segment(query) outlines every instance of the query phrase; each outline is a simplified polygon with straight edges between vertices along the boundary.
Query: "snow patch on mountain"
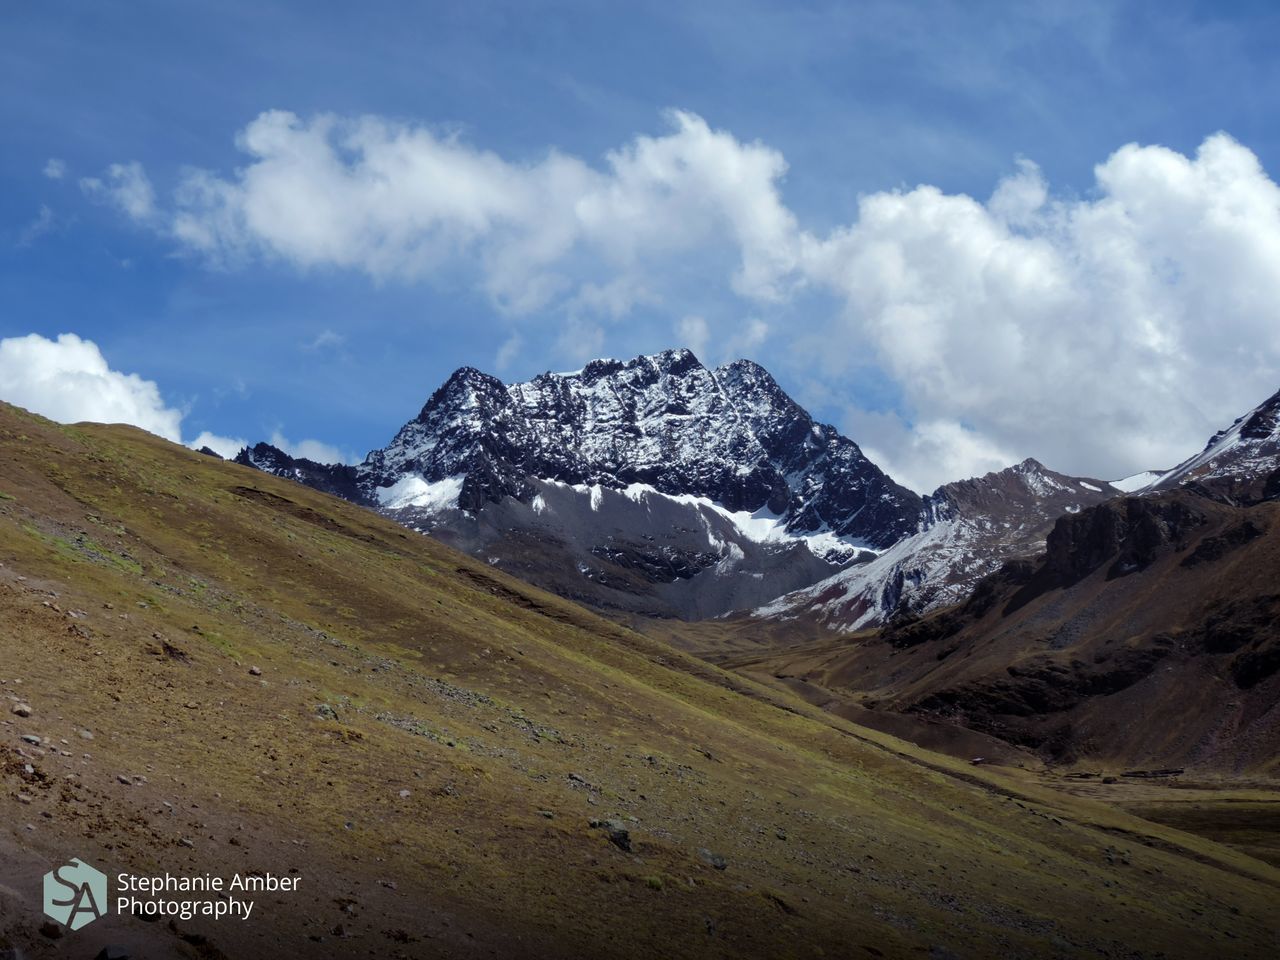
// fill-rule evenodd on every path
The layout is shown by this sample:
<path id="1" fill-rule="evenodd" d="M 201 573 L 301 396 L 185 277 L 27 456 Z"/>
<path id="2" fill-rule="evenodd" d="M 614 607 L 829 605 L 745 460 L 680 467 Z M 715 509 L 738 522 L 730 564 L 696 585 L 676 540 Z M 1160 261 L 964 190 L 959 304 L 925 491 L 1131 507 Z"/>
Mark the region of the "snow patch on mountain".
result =
<path id="1" fill-rule="evenodd" d="M 941 521 L 914 535 L 898 542 L 868 563 L 851 568 L 815 585 L 786 595 L 752 612 L 759 617 L 789 619 L 805 608 L 815 609 L 821 622 L 833 630 L 848 632 L 877 624 L 904 600 L 920 605 L 925 593 L 930 607 L 958 601 L 970 589 L 962 584 L 946 585 L 944 580 L 959 567 L 968 568 L 982 561 L 972 556 L 966 521 L 951 519 Z"/>
<path id="2" fill-rule="evenodd" d="M 849 631 L 877 625 L 900 611 L 923 613 L 964 599 L 981 578 L 996 571 L 1007 558 L 1040 550 L 1052 522 L 1062 513 L 1073 513 L 1117 494 L 1106 482 L 1066 476 L 1050 470 L 1031 458 L 1004 470 L 945 485 L 926 498 L 925 517 L 918 532 L 897 542 L 867 564 L 852 566 L 824 580 L 766 603 L 752 612 L 758 617 L 786 619 L 807 613 L 834 630 Z"/>
<path id="3" fill-rule="evenodd" d="M 786 517 L 771 510 L 766 506 L 753 511 L 731 510 L 722 504 L 703 497 L 664 494 L 647 484 L 630 484 L 620 492 L 640 504 L 650 497 L 658 497 L 712 511 L 725 520 L 745 539 L 761 544 L 804 543 L 814 555 L 835 563 L 842 563 L 859 554 L 873 556 L 880 551 L 862 538 L 840 536 L 825 528 L 805 533 L 796 533 L 788 528 Z"/>
<path id="4" fill-rule="evenodd" d="M 1148 488 L 1162 476 L 1162 471 L 1144 471 L 1125 478 L 1110 481 L 1111 486 L 1125 493 L 1138 493 Z"/>
<path id="5" fill-rule="evenodd" d="M 377 501 L 384 509 L 397 510 L 416 508 L 432 513 L 455 508 L 463 485 L 464 477 L 457 475 L 432 483 L 417 475 L 406 475 L 389 486 L 376 488 Z"/>

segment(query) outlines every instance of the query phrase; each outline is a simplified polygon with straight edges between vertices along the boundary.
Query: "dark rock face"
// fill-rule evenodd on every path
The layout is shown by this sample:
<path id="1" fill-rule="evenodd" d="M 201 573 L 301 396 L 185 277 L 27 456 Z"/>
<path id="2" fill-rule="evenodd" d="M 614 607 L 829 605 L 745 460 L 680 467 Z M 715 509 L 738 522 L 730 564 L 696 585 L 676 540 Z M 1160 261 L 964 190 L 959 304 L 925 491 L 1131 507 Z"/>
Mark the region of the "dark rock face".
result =
<path id="1" fill-rule="evenodd" d="M 1182 543 L 1191 529 L 1205 523 L 1205 514 L 1181 500 L 1156 500 L 1134 497 L 1118 498 L 1078 514 L 1061 516 L 1046 539 L 1046 555 L 1043 575 L 1057 586 L 1066 586 L 1079 581 L 1109 561 L 1108 580 L 1146 568 L 1159 556 Z"/>
<path id="2" fill-rule="evenodd" d="M 369 502 L 360 492 L 357 481 L 358 473 L 355 467 L 339 464 L 322 464 L 303 458 L 294 458 L 270 444 L 260 443 L 251 448 L 247 447 L 241 450 L 233 461 L 278 476 L 288 478 L 314 488 L 367 506 Z"/>
<path id="3" fill-rule="evenodd" d="M 1263 441 L 1275 437 L 1280 430 L 1280 390 L 1278 392 L 1249 414 L 1246 418 L 1240 432 L 1241 437 L 1247 440 Z"/>

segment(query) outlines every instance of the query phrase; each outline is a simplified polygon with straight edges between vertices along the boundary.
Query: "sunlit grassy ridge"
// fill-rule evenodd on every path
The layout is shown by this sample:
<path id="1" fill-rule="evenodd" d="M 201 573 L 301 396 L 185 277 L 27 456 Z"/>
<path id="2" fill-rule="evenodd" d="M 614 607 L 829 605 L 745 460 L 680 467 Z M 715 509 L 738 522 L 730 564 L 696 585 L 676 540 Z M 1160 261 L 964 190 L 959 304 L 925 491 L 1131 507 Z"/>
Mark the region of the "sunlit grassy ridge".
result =
<path id="1" fill-rule="evenodd" d="M 239 926 L 209 924 L 205 948 L 240 957 L 285 942 L 292 956 L 927 956 L 934 947 L 962 956 L 1046 956 L 1114 954 L 1270 956 L 1277 871 L 1223 847 L 998 773 L 974 769 L 835 718 L 533 589 L 368 512 L 286 481 L 189 452 L 128 427 L 58 426 L 0 406 L 0 673 L 34 715 L 3 728 L 10 752 L 28 730 L 49 739 L 26 776 L 15 753 L 6 757 L 0 851 L 21 878 L 71 855 L 140 870 L 299 870 L 303 892 Z M 0 899 L 5 935 L 36 944 L 35 889 L 14 884 Z M 170 931 L 117 920 L 100 935 L 149 937 L 173 952 L 195 949 Z M 629 831 L 630 852 L 589 821 L 614 819 Z"/>

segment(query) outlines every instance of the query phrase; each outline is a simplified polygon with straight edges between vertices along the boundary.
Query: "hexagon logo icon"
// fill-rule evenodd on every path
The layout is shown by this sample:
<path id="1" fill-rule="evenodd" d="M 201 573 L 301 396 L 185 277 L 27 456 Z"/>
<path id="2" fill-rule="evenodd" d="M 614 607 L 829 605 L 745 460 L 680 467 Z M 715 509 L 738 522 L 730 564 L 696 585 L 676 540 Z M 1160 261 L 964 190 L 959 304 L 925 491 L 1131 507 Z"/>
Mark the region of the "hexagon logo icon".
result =
<path id="1" fill-rule="evenodd" d="M 46 874 L 43 879 L 43 908 L 46 915 L 74 931 L 103 916 L 108 910 L 108 881 L 104 874 L 76 857 Z"/>

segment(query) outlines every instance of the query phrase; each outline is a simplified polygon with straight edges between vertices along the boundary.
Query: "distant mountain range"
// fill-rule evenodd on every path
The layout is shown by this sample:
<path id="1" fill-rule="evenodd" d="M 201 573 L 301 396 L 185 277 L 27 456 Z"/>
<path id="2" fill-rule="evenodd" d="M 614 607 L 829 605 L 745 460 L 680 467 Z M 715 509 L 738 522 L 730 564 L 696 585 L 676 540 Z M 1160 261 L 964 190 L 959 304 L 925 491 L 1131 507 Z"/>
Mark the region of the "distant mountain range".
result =
<path id="1" fill-rule="evenodd" d="M 572 373 L 550 373 L 510 385 L 468 366 L 455 372 L 385 447 L 372 451 L 360 465 L 316 464 L 262 443 L 240 451 L 236 461 L 363 504 L 545 588 L 601 609 L 693 620 L 749 610 L 766 619 L 814 618 L 834 629 L 851 630 L 957 603 L 1008 559 L 1039 552 L 1055 521 L 1129 492 L 1145 494 L 1187 485 L 1204 487 L 1225 498 L 1273 495 L 1280 486 L 1280 393 L 1214 437 L 1204 451 L 1172 469 L 1112 482 L 1060 474 L 1033 460 L 978 478 L 946 484 L 924 498 L 896 483 L 833 427 L 815 422 L 761 366 L 745 359 L 708 369 L 689 350 L 672 350 L 627 361 L 597 360 Z"/>
<path id="2" fill-rule="evenodd" d="M 963 600 L 982 578 L 998 569 L 1007 558 L 1036 551 L 1059 515 L 1076 513 L 1121 493 L 1105 481 L 1065 476 L 1029 459 L 1017 465 L 982 477 L 942 485 L 926 499 L 927 515 L 917 531 L 872 559 L 756 610 L 754 615 L 766 618 L 815 617 L 832 629 L 851 631 L 881 623 L 899 612 L 921 613 Z"/>
<path id="3" fill-rule="evenodd" d="M 1280 390 L 1268 399 L 1212 437 L 1202 451 L 1167 472 L 1147 474 L 1152 480 L 1137 492 L 1148 492 L 1173 489 L 1182 486 L 1197 486 L 1217 497 L 1245 501 L 1274 498 L 1280 494 Z"/>

